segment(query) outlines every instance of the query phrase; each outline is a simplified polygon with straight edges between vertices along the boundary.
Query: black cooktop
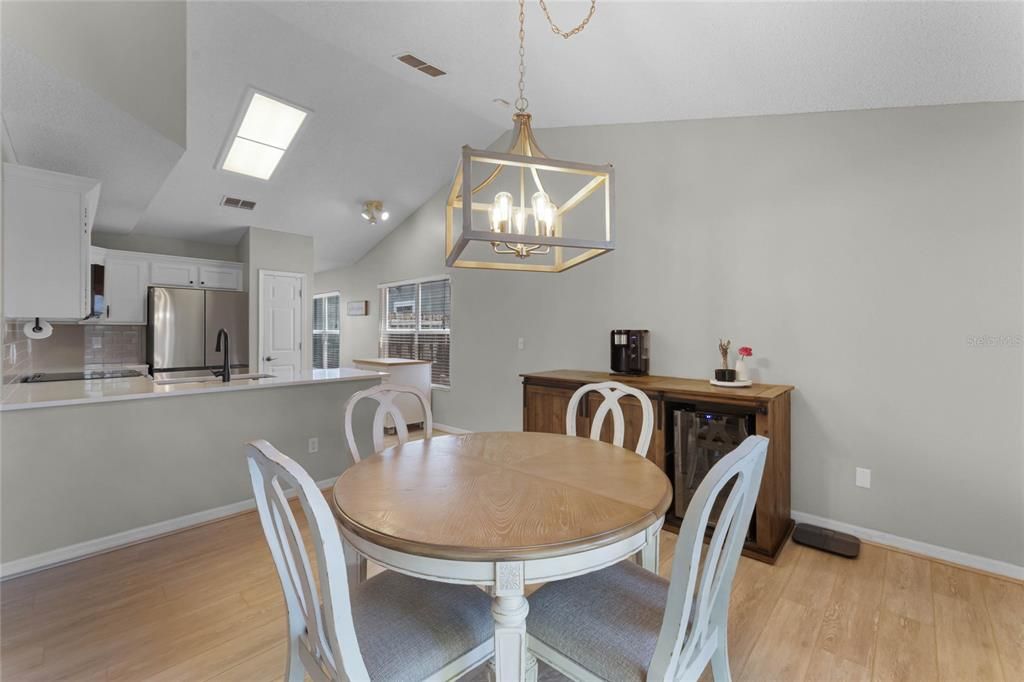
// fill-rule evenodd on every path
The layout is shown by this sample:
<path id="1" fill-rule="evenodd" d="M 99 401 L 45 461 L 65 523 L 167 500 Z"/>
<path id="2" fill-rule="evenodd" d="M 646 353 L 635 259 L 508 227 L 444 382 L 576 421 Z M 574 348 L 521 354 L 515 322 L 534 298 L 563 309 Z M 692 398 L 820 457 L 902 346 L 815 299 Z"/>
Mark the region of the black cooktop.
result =
<path id="1" fill-rule="evenodd" d="M 79 380 L 109 379 L 120 378 L 140 377 L 144 375 L 136 370 L 125 369 L 123 370 L 98 370 L 79 372 L 55 373 L 37 373 L 29 375 L 22 379 L 22 383 L 38 383 Z"/>

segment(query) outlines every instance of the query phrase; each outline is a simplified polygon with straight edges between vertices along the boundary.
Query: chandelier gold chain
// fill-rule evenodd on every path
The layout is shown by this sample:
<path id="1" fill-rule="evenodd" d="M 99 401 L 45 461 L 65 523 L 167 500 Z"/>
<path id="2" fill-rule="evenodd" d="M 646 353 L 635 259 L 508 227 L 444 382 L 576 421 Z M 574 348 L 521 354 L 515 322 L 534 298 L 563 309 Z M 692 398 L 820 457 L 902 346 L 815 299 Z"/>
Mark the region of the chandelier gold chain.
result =
<path id="1" fill-rule="evenodd" d="M 515 103 L 516 110 L 519 112 L 525 112 L 528 107 L 528 100 L 525 96 L 525 47 L 524 43 L 525 39 L 525 0 L 519 0 L 519 64 L 518 97 Z"/>
<path id="2" fill-rule="evenodd" d="M 539 0 L 539 4 L 543 11 L 553 33 L 558 35 L 565 39 L 567 39 L 581 32 L 588 24 L 594 15 L 596 8 L 596 0 L 591 0 L 590 8 L 586 16 L 579 24 L 569 31 L 563 31 L 553 21 L 545 0 Z"/>

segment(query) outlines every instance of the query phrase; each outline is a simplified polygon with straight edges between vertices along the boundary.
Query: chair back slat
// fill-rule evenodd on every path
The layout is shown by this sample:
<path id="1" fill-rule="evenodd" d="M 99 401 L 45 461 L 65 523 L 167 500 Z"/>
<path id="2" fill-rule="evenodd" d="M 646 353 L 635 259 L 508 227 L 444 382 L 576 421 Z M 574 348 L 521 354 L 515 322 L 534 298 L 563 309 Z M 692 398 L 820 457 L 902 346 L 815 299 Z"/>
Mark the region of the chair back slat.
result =
<path id="1" fill-rule="evenodd" d="M 297 602 L 314 655 L 318 658 L 329 658 L 333 662 L 330 646 L 325 637 L 318 597 L 309 560 L 301 534 L 286 497 L 276 477 L 265 481 L 275 528 L 285 562 L 288 581 L 297 598 Z"/>
<path id="2" fill-rule="evenodd" d="M 647 679 L 673 679 L 677 670 L 687 669 L 711 638 L 725 635 L 731 586 L 759 490 L 768 447 L 768 438 L 751 436 L 713 466 L 698 488 L 687 509 L 680 531 L 674 558 L 668 599 L 661 629 Z M 716 503 L 722 494 L 726 496 L 708 546 L 704 548 L 705 531 Z"/>
<path id="3" fill-rule="evenodd" d="M 358 647 L 352 614 L 342 542 L 332 513 L 322 493 L 305 470 L 266 441 L 260 440 L 247 444 L 247 459 L 260 519 L 282 586 L 288 614 L 290 652 L 303 647 L 308 657 L 331 679 L 368 679 L 368 674 Z M 318 589 L 302 535 L 284 490 L 285 486 L 295 491 L 306 519 L 315 550 L 320 589 Z"/>
<path id="4" fill-rule="evenodd" d="M 625 417 L 619 401 L 622 397 L 628 395 L 634 397 L 639 401 L 642 412 L 641 432 L 636 445 L 636 452 L 645 458 L 647 453 L 653 433 L 654 419 L 653 406 L 649 398 L 644 392 L 619 382 L 610 381 L 584 385 L 575 391 L 569 402 L 566 417 L 566 435 L 576 436 L 576 422 L 575 417 L 581 400 L 591 392 L 597 391 L 604 399 L 593 415 L 590 436 L 594 440 L 599 440 L 606 417 L 611 414 L 613 422 L 613 444 L 623 447 L 625 433 Z"/>
<path id="5" fill-rule="evenodd" d="M 374 453 L 384 449 L 384 431 L 386 417 L 390 416 L 395 426 L 397 438 L 401 445 L 409 441 L 408 427 L 398 405 L 394 402 L 397 397 L 404 395 L 410 395 L 416 398 L 419 403 L 424 415 L 423 427 L 425 439 L 432 435 L 432 414 L 427 397 L 415 387 L 392 384 L 380 384 L 369 389 L 355 393 L 346 404 L 344 416 L 344 425 L 347 444 L 355 462 L 362 461 L 357 446 L 352 421 L 354 409 L 357 403 L 364 399 L 372 399 L 378 403 L 374 415 L 372 426 L 372 434 Z"/>

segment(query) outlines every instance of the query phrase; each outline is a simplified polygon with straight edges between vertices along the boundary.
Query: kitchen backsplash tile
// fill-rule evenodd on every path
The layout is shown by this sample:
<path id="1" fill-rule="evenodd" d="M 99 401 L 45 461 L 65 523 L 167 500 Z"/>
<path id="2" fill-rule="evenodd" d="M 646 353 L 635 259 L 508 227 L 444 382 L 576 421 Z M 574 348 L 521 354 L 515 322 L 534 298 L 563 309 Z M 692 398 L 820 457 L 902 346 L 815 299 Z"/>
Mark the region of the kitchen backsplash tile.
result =
<path id="1" fill-rule="evenodd" d="M 84 337 L 84 357 L 86 366 L 138 364 L 144 362 L 143 343 L 144 327 L 139 326 L 103 325 L 87 325 Z"/>
<path id="2" fill-rule="evenodd" d="M 30 341 L 23 331 L 21 324 L 13 321 L 5 321 L 2 328 L 3 347 L 2 380 L 5 395 L 9 385 L 16 381 L 19 376 L 31 371 L 30 352 Z"/>
<path id="3" fill-rule="evenodd" d="M 20 376 L 33 372 L 58 371 L 72 371 L 82 369 L 95 369 L 145 363 L 144 326 L 55 324 L 53 333 L 48 339 L 32 340 L 25 336 L 20 323 L 8 321 L 3 326 L 3 381 L 5 385 L 16 380 Z"/>

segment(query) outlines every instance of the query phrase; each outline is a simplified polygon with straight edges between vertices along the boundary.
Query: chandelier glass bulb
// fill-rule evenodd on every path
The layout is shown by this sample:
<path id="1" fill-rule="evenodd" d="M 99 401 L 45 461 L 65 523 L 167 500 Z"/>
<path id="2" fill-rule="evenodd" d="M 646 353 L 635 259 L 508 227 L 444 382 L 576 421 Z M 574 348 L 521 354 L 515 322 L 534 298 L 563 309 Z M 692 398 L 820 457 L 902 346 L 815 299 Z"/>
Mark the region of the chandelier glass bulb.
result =
<path id="1" fill-rule="evenodd" d="M 526 214 L 523 208 L 517 206 L 512 209 L 512 223 L 515 234 L 521 235 L 525 234 Z"/>
<path id="2" fill-rule="evenodd" d="M 536 234 L 540 236 L 553 236 L 555 215 L 555 208 L 546 193 L 542 191 L 534 193 L 531 200 Z"/>
<path id="3" fill-rule="evenodd" d="M 508 233 L 510 225 L 512 202 L 512 195 L 508 192 L 501 192 L 496 195 L 490 211 L 490 227 L 493 232 L 502 233 Z"/>

